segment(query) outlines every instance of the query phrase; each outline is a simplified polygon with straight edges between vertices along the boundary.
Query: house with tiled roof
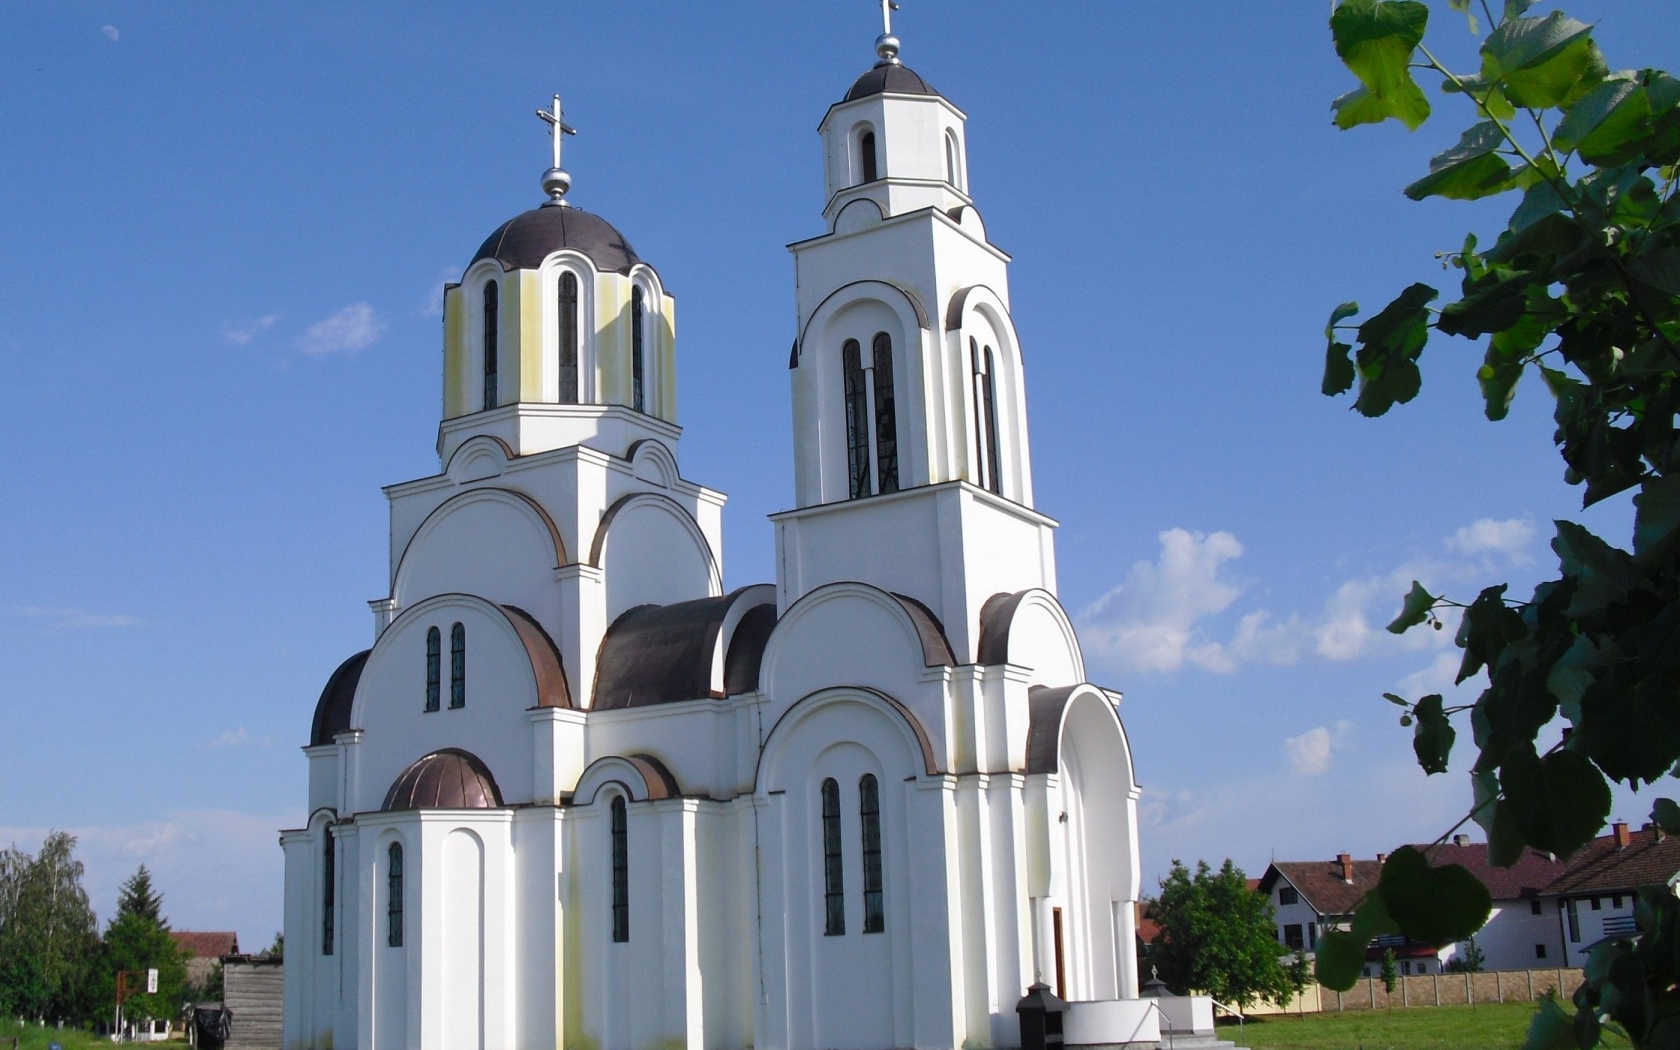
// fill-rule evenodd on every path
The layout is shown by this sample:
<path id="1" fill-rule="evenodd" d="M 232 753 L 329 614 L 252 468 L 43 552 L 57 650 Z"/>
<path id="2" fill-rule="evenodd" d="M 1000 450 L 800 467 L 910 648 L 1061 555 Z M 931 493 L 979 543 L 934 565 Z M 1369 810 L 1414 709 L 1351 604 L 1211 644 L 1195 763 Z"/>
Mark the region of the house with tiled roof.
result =
<path id="1" fill-rule="evenodd" d="M 187 978 L 190 984 L 196 987 L 202 987 L 210 977 L 215 966 L 223 956 L 238 954 L 239 950 L 236 933 L 229 931 L 172 931 L 170 936 L 175 945 L 186 957 Z"/>
<path id="2" fill-rule="evenodd" d="M 1437 846 L 1419 845 L 1436 867 L 1459 863 L 1486 886 L 1493 901 L 1489 919 L 1473 940 L 1482 953 L 1484 970 L 1518 970 L 1564 966 L 1564 941 L 1558 918 L 1558 904 L 1544 895 L 1547 888 L 1567 871 L 1565 863 L 1547 854 L 1528 848 L 1514 865 L 1506 869 L 1489 863 L 1487 843 L 1470 841 L 1467 835 L 1456 835 L 1452 842 Z M 1468 957 L 1469 942 L 1459 942 L 1440 949 L 1437 956 L 1443 966 Z"/>
<path id="3" fill-rule="evenodd" d="M 1359 902 L 1377 885 L 1385 854 L 1370 860 L 1356 860 L 1346 852 L 1329 861 L 1274 861 L 1260 878 L 1256 890 L 1269 898 L 1274 906 L 1278 940 L 1287 951 L 1315 952 L 1318 938 L 1327 930 L 1348 929 Z M 1394 949 L 1401 975 L 1439 972 L 1443 965 L 1435 950 L 1397 938 L 1375 941 L 1368 952 L 1370 973 L 1374 973 L 1384 950 Z"/>
<path id="4" fill-rule="evenodd" d="M 1635 933 L 1634 908 L 1639 889 L 1673 889 L 1680 878 L 1680 838 L 1666 835 L 1652 824 L 1633 832 L 1625 822 L 1613 823 L 1612 834 L 1595 839 L 1572 856 L 1565 872 L 1546 887 L 1542 895 L 1555 916 L 1564 950 L 1564 966 L 1582 966 L 1592 945 L 1608 937 L 1627 936 Z"/>

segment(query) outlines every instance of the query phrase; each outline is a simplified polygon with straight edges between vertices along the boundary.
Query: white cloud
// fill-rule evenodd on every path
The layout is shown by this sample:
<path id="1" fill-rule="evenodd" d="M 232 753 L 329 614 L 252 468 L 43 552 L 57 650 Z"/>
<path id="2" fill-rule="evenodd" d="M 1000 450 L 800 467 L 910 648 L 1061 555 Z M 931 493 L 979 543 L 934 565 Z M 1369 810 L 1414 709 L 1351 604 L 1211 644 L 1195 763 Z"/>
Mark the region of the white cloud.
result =
<path id="1" fill-rule="evenodd" d="M 37 606 L 19 606 L 7 609 L 12 614 L 39 622 L 48 627 L 56 629 L 121 628 L 143 626 L 146 621 L 124 614 L 95 613 L 74 609 L 41 607 Z"/>
<path id="2" fill-rule="evenodd" d="M 377 342 L 385 330 L 385 323 L 367 302 L 359 302 L 345 307 L 327 318 L 309 327 L 298 342 L 299 349 L 308 354 L 315 355 L 344 352 L 357 352 Z"/>
<path id="3" fill-rule="evenodd" d="M 1329 729 L 1324 726 L 1318 726 L 1298 736 L 1286 738 L 1284 744 L 1290 766 L 1297 774 L 1310 775 L 1321 774 L 1329 767 L 1331 756 L 1331 738 Z"/>
<path id="4" fill-rule="evenodd" d="M 1081 616 L 1089 647 L 1107 654 L 1125 668 L 1171 672 L 1187 661 L 1214 670 L 1231 670 L 1232 660 L 1218 644 L 1205 642 L 1196 626 L 1199 620 L 1227 609 L 1241 593 L 1241 586 L 1220 577 L 1221 566 L 1241 555 L 1243 547 L 1231 533 L 1219 532 L 1207 535 L 1175 527 L 1159 534 L 1161 553 L 1155 562 L 1136 562 L 1122 583 L 1092 604 Z"/>
<path id="5" fill-rule="evenodd" d="M 242 726 L 234 730 L 226 731 L 208 742 L 208 748 L 221 748 L 234 747 L 244 744 L 250 739 L 248 731 Z"/>
<path id="6" fill-rule="evenodd" d="M 271 328 L 280 320 L 280 314 L 272 313 L 258 318 L 243 326 L 228 325 L 224 326 L 224 340 L 231 345 L 244 346 L 253 341 L 257 336 Z"/>
<path id="7" fill-rule="evenodd" d="M 105 36 L 107 40 L 113 43 L 117 42 L 120 37 L 119 30 L 115 26 L 107 24 L 101 27 L 101 33 Z"/>
<path id="8" fill-rule="evenodd" d="M 1525 564 L 1532 560 L 1527 550 L 1537 534 L 1534 523 L 1526 519 L 1510 519 L 1499 521 L 1483 518 L 1458 530 L 1444 542 L 1450 552 L 1467 557 L 1484 554 L 1498 554 L 1517 564 Z"/>

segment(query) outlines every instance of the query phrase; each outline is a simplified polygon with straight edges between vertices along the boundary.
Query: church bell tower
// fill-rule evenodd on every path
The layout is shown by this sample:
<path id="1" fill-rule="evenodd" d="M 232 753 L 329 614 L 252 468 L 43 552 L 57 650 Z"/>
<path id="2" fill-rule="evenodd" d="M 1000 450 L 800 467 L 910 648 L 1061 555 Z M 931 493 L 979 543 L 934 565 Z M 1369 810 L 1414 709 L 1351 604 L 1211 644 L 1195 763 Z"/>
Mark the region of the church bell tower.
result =
<path id="1" fill-rule="evenodd" d="M 1034 511 L 1020 342 L 1009 314 L 1008 255 L 991 244 L 969 190 L 965 114 L 902 62 L 885 4 L 885 32 L 876 40 L 877 61 L 823 117 L 826 232 L 790 245 L 796 264 L 799 330 L 791 354 L 797 508 L 776 515 L 781 609 L 823 584 L 847 580 L 867 583 L 920 601 L 939 619 L 960 663 L 975 659 L 980 609 L 992 595 L 1038 587 L 1055 592 L 1053 521 Z"/>

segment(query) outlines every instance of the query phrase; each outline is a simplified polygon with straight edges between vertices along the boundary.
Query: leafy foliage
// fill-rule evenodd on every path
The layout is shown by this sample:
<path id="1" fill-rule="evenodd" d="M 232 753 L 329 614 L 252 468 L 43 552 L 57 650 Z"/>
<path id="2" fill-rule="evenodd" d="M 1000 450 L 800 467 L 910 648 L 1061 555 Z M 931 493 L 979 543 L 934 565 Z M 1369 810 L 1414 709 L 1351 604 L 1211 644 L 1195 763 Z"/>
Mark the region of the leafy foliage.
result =
<path id="1" fill-rule="evenodd" d="M 0 851 L 0 1016 L 53 1020 L 79 1021 L 90 1014 L 99 947 L 95 917 L 81 884 L 83 865 L 74 858 L 75 838 L 62 832 L 51 832 L 35 857 L 13 848 Z"/>
<path id="2" fill-rule="evenodd" d="M 1262 998 L 1286 1001 L 1291 985 L 1281 960 L 1270 900 L 1249 889 L 1244 873 L 1227 858 L 1217 872 L 1200 860 L 1194 875 L 1176 859 L 1164 880 L 1154 913 L 1164 932 L 1151 951 L 1161 979 L 1180 995 L 1194 988 L 1223 1002 L 1245 1007 Z"/>
<path id="3" fill-rule="evenodd" d="M 1610 808 L 1609 781 L 1651 784 L 1680 761 L 1680 356 L 1680 80 L 1655 69 L 1611 72 L 1587 25 L 1558 12 L 1530 16 L 1530 0 L 1507 0 L 1499 14 L 1481 5 L 1491 25 L 1476 72 L 1450 71 L 1425 46 L 1429 8 L 1416 0 L 1340 0 L 1329 22 L 1337 52 L 1361 85 L 1332 106 L 1339 127 L 1396 119 L 1415 129 L 1431 112 L 1412 70 L 1427 69 L 1474 110 L 1473 123 L 1404 190 L 1413 200 L 1516 197 L 1507 227 L 1485 252 L 1472 234 L 1447 260 L 1462 273 L 1458 298 L 1436 309 L 1437 288 L 1415 283 L 1361 324 L 1357 303 L 1343 303 L 1331 313 L 1322 391 L 1334 397 L 1355 389 L 1354 409 L 1375 417 L 1415 398 L 1421 387 L 1419 360 L 1433 333 L 1485 342 L 1477 375 L 1489 420 L 1503 419 L 1523 377 L 1535 373 L 1552 399 L 1565 483 L 1582 487 L 1584 507 L 1629 492 L 1636 516 L 1630 549 L 1619 548 L 1572 521 L 1556 522 L 1557 573 L 1523 602 L 1490 587 L 1466 606 L 1413 585 L 1390 631 L 1441 625 L 1440 609 L 1461 609 L 1459 683 L 1486 670 L 1488 685 L 1468 708 L 1448 708 L 1437 694 L 1403 704 L 1419 764 L 1430 774 L 1446 772 L 1457 737 L 1451 716 L 1467 713 L 1474 745 L 1472 817 L 1486 830 L 1495 863 L 1513 864 L 1526 846 L 1561 855 L 1573 852 L 1602 830 Z M 1673 896 L 1641 903 L 1640 938 L 1599 949 L 1571 1018 L 1555 1001 L 1541 1007 L 1528 1044 L 1594 1046 L 1612 1024 L 1638 1046 L 1669 1045 L 1680 1013 L 1680 943 Z M 1389 926 L 1431 944 L 1482 906 L 1470 884 L 1401 851 L 1386 863 L 1380 888 L 1359 910 L 1354 935 Z M 1331 987 L 1351 987 L 1353 935 L 1319 952 L 1319 978 Z M 1680 822 L 1680 808 L 1665 798 L 1652 816 L 1667 827 Z M 1551 740 L 1557 719 L 1569 727 Z"/>
<path id="4" fill-rule="evenodd" d="M 1380 966 L 1379 975 L 1386 992 L 1391 996 L 1398 986 L 1398 975 L 1396 954 L 1392 948 L 1388 948 L 1383 951 Z"/>
<path id="5" fill-rule="evenodd" d="M 104 934 L 105 964 L 101 988 L 103 1002 L 114 1001 L 116 972 L 158 970 L 158 992 L 146 995 L 142 984 L 139 994 L 127 994 L 124 1004 L 124 1015 L 157 1019 L 173 1017 L 186 998 L 188 989 L 184 955 L 169 935 L 168 920 L 161 915 L 162 898 L 152 885 L 150 874 L 143 864 L 121 887 L 117 913 Z"/>

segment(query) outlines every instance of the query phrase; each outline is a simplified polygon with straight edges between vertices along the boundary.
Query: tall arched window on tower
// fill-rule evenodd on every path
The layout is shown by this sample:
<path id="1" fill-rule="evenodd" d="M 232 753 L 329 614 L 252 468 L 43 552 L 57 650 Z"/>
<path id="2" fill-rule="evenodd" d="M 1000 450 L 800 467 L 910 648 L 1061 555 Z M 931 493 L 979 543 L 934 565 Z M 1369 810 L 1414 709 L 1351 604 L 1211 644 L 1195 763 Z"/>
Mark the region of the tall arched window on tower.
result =
<path id="1" fill-rule="evenodd" d="M 432 713 L 440 709 L 440 679 L 441 637 L 439 627 L 433 626 L 427 631 L 425 672 L 426 676 L 425 711 Z"/>
<path id="2" fill-rule="evenodd" d="M 558 343 L 557 366 L 558 384 L 557 401 L 566 404 L 575 404 L 579 401 L 578 380 L 578 283 L 575 275 L 568 271 L 561 273 L 558 289 Z"/>
<path id="3" fill-rule="evenodd" d="M 482 360 L 483 368 L 483 409 L 488 410 L 496 407 L 498 403 L 497 381 L 498 377 L 499 289 L 497 281 L 491 280 L 484 285 L 483 302 Z"/>
<path id="4" fill-rule="evenodd" d="M 644 355 L 645 350 L 644 321 L 645 310 L 642 289 L 638 286 L 632 289 L 631 315 L 632 335 L 632 407 L 637 411 L 645 411 L 645 379 L 646 373 Z"/>
<path id="5" fill-rule="evenodd" d="M 866 183 L 875 181 L 879 178 L 876 145 L 876 137 L 873 131 L 866 131 L 858 138 L 861 178 L 861 182 Z"/>
<path id="6" fill-rule="evenodd" d="M 458 622 L 452 625 L 451 636 L 451 693 L 450 708 L 454 709 L 463 708 L 465 703 L 466 662 L 465 630 L 463 625 Z"/>
<path id="7" fill-rule="evenodd" d="M 392 947 L 402 947 L 404 942 L 403 933 L 404 890 L 403 875 L 403 850 L 400 843 L 392 842 L 388 849 L 388 871 L 387 944 Z"/>
<path id="8" fill-rule="evenodd" d="M 961 184 L 959 176 L 959 166 L 957 141 L 954 133 L 947 130 L 945 137 L 946 168 L 947 180 L 954 188 L 961 189 Z"/>
<path id="9" fill-rule="evenodd" d="M 627 809 L 624 796 L 614 795 L 610 807 L 611 902 L 612 940 L 620 943 L 627 942 L 629 938 L 628 892 Z"/>
<path id="10" fill-rule="evenodd" d="M 996 400 L 995 371 L 995 360 L 992 348 L 988 345 L 982 352 L 977 341 L 971 337 L 970 345 L 974 390 L 974 416 L 976 423 L 976 482 L 995 493 L 1001 494 L 1002 485 Z"/>
<path id="11" fill-rule="evenodd" d="M 875 335 L 873 342 L 873 367 L 871 377 L 874 393 L 877 491 L 884 494 L 899 491 L 892 350 L 891 338 L 883 332 Z"/>
<path id="12" fill-rule="evenodd" d="M 322 824 L 323 841 L 323 858 L 322 865 L 323 877 L 322 900 L 322 955 L 334 955 L 336 862 L 335 847 L 329 824 Z"/>
<path id="13" fill-rule="evenodd" d="M 864 934 L 884 932 L 883 876 L 878 778 L 871 774 L 865 774 L 859 781 L 860 809 L 862 835 Z"/>
<path id="14" fill-rule="evenodd" d="M 823 840 L 824 874 L 825 935 L 843 935 L 845 930 L 843 869 L 839 789 L 836 781 L 830 777 L 821 784 L 821 821 Z"/>
<path id="15" fill-rule="evenodd" d="M 867 381 L 862 367 L 859 342 L 847 339 L 842 349 L 849 487 L 849 498 L 857 498 L 872 495 Z"/>

